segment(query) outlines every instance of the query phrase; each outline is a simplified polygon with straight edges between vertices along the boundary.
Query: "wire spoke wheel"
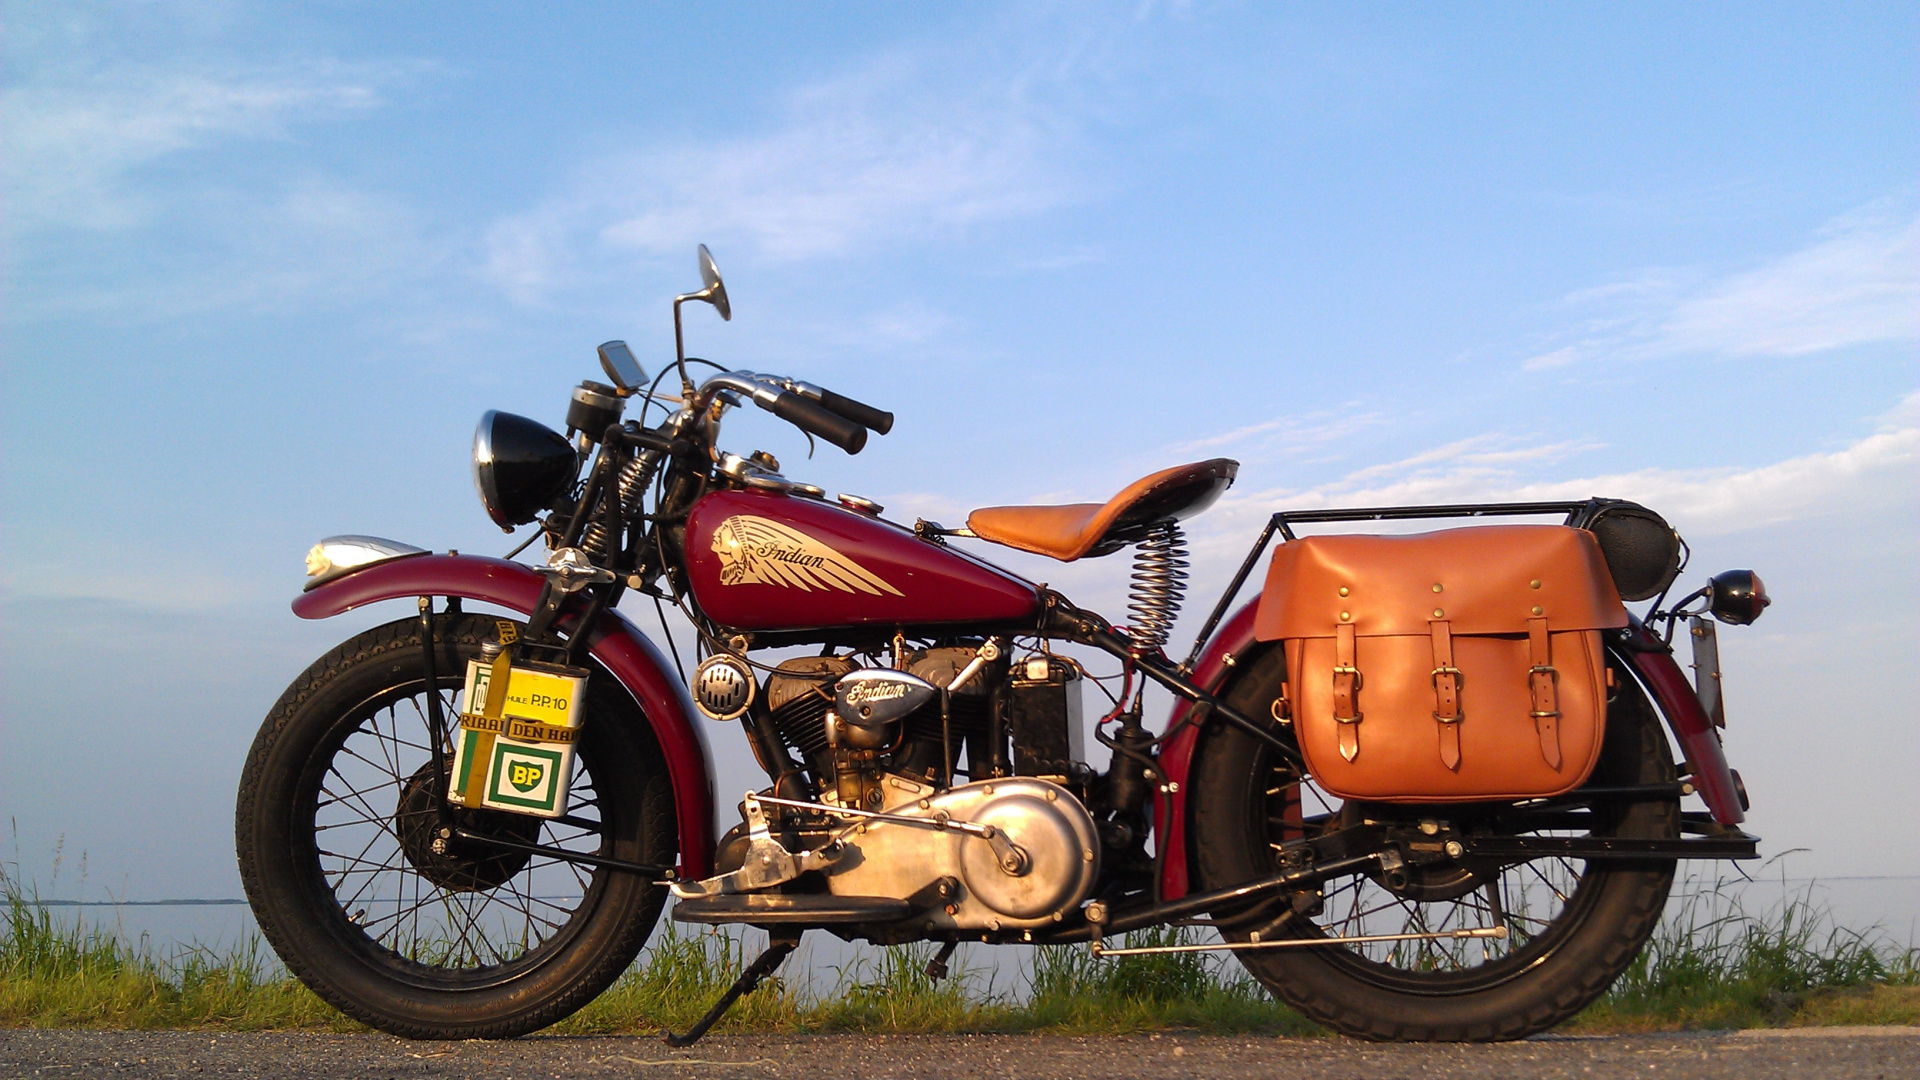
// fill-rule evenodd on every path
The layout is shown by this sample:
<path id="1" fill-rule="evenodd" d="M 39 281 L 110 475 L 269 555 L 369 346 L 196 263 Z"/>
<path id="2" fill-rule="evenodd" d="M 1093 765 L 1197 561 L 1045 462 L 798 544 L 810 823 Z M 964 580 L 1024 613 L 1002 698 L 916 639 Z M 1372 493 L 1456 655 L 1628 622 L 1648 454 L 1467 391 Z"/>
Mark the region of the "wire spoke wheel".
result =
<path id="1" fill-rule="evenodd" d="M 1383 1040 L 1486 1040 L 1519 1038 L 1556 1025 L 1598 997 L 1635 956 L 1656 925 L 1674 876 L 1672 860 L 1594 861 L 1553 857 L 1514 863 L 1445 859 L 1331 879 L 1262 926 L 1235 925 L 1226 934 L 1244 941 L 1255 928 L 1268 940 L 1370 939 L 1235 953 L 1257 980 L 1310 1017 L 1348 1035 Z M 1328 795 L 1252 737 L 1225 727 L 1210 732 L 1198 752 L 1191 782 L 1198 877 L 1204 888 L 1226 887 L 1275 873 L 1288 843 L 1367 820 L 1532 836 L 1677 837 L 1677 799 L 1601 804 L 1547 813 L 1510 805 L 1399 806 L 1345 803 Z M 1672 781 L 1676 771 L 1648 701 L 1626 674 L 1618 671 L 1605 745 L 1591 783 L 1621 786 Z M 1281 649 L 1273 648 L 1248 665 L 1227 699 L 1248 714 L 1263 715 L 1285 679 Z"/>
<path id="2" fill-rule="evenodd" d="M 1454 984 L 1486 984 L 1519 970 L 1552 942 L 1553 935 L 1584 902 L 1582 891 L 1591 876 L 1585 860 L 1554 857 L 1501 865 L 1408 867 L 1405 882 L 1389 882 L 1379 874 L 1359 874 L 1327 883 L 1310 924 L 1291 927 L 1297 936 L 1355 939 L 1336 946 L 1351 955 L 1356 975 L 1379 984 L 1425 993 Z M 1289 840 L 1337 827 L 1359 816 L 1357 809 L 1327 795 L 1309 780 L 1302 781 L 1285 765 L 1275 765 L 1268 779 L 1270 821 L 1280 823 L 1268 835 Z M 1525 834 L 1533 836 L 1576 836 L 1583 831 L 1538 829 Z M 1284 840 L 1274 838 L 1267 846 L 1277 851 Z M 1302 804 L 1320 812 L 1299 814 Z"/>
<path id="3" fill-rule="evenodd" d="M 313 808 L 314 853 L 327 886 L 343 914 L 374 944 L 403 959 L 431 968 L 461 971 L 510 964 L 553 940 L 587 906 L 601 875 L 577 863 L 441 838 L 436 783 L 425 687 L 412 694 L 376 703 L 344 736 L 320 777 Z M 599 854 L 603 841 L 597 795 L 588 762 L 579 762 L 570 781 L 567 816 L 555 821 L 490 810 L 454 809 L 451 829 L 584 854 Z M 441 688 L 442 716 L 456 719 L 465 704 L 457 691 Z M 452 730 L 442 742 L 442 761 L 453 761 Z"/>
<path id="4" fill-rule="evenodd" d="M 546 1026 L 588 1002 L 625 969 L 653 929 L 666 889 L 634 873 L 587 867 L 555 854 L 518 850 L 486 840 L 669 866 L 676 848 L 671 790 L 660 751 L 630 695 L 601 672 L 589 680 L 565 816 L 552 819 L 455 805 L 442 818 L 439 795 L 450 767 L 464 673 L 498 620 L 458 615 L 436 626 L 435 687 L 427 686 L 418 619 L 391 623 L 353 638 L 316 663 L 282 695 L 255 742 L 242 782 L 236 825 L 243 881 L 262 931 L 292 972 L 331 1004 L 377 1028 L 415 1038 L 507 1037 Z M 437 693 L 449 725 L 436 756 L 427 694 Z"/>

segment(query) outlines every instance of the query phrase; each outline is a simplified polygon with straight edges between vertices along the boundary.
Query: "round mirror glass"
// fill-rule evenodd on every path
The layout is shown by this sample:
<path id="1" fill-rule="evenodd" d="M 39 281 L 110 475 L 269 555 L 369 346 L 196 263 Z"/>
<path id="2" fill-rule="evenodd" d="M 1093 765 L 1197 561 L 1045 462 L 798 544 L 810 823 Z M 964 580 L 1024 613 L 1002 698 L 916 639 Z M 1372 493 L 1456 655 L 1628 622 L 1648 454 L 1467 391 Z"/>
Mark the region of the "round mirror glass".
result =
<path id="1" fill-rule="evenodd" d="M 706 300 L 714 306 L 724 321 L 730 321 L 730 305 L 723 281 L 709 250 L 705 245 L 701 243 L 698 247 L 699 269 L 703 282 Z"/>

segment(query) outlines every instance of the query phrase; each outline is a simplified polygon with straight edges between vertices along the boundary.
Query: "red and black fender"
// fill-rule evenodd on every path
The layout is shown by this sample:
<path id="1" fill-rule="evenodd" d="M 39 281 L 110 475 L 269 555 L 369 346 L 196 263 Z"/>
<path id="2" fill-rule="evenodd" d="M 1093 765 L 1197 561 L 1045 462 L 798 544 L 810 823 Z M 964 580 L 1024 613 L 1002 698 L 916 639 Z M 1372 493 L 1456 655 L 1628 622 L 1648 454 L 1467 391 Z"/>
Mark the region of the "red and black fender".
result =
<path id="1" fill-rule="evenodd" d="M 1635 618 L 1617 641 L 1610 639 L 1609 653 L 1632 670 L 1663 715 L 1692 771 L 1691 781 L 1717 823 L 1731 827 L 1745 820 L 1741 797 L 1715 729 L 1668 646 L 1651 633 Z M 1187 726 L 1162 745 L 1159 762 L 1169 790 L 1160 798 L 1155 823 L 1156 834 L 1165 848 L 1160 886 L 1162 900 L 1174 900 L 1189 893 L 1188 865 L 1191 849 L 1185 805 L 1188 779 L 1200 733 L 1198 726 Z M 1237 657 L 1245 657 L 1258 643 L 1253 635 L 1258 598 L 1236 611 L 1211 638 L 1191 677 L 1195 684 L 1211 693 L 1222 693 Z M 1192 706 L 1179 701 L 1170 718 L 1168 731 L 1181 723 Z"/>
<path id="2" fill-rule="evenodd" d="M 676 806 L 682 877 L 698 879 L 711 875 L 716 832 L 713 767 L 703 728 L 693 721 L 694 709 L 683 682 L 654 644 L 617 611 L 608 611 L 600 620 L 589 642 L 589 653 L 631 693 L 650 725 L 665 758 Z M 305 619 L 324 619 L 371 602 L 423 596 L 460 597 L 530 615 L 538 602 L 545 579 L 523 564 L 481 556 L 425 554 L 376 563 L 313 587 L 292 602 L 293 613 Z"/>

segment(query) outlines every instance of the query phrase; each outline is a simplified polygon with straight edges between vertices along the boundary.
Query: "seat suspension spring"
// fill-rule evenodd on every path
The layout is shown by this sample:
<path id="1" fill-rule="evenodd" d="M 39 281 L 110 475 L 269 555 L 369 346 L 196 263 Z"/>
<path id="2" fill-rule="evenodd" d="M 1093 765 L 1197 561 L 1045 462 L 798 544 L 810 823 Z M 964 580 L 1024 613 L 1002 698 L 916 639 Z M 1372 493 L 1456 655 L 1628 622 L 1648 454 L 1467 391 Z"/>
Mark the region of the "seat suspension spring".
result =
<path id="1" fill-rule="evenodd" d="M 1128 630 L 1134 655 L 1147 656 L 1159 651 L 1167 642 L 1184 597 L 1190 564 L 1182 530 L 1177 521 L 1169 520 L 1154 524 L 1136 546 L 1128 608 L 1132 617 Z"/>

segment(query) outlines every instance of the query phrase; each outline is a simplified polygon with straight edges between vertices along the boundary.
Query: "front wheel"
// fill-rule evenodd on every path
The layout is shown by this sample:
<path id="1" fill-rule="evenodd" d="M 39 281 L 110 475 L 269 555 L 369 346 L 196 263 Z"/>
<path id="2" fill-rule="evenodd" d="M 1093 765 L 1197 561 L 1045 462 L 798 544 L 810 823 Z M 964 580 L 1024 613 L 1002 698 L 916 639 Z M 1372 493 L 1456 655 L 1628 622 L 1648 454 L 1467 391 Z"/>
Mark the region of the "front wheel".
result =
<path id="1" fill-rule="evenodd" d="M 450 724 L 458 717 L 461 678 L 499 620 L 468 615 L 435 620 L 437 688 L 426 684 L 418 619 L 379 626 L 340 645 L 293 682 L 269 714 L 250 752 L 240 787 L 236 817 L 237 851 L 246 894 L 266 939 L 301 982 L 349 1016 L 392 1034 L 416 1038 L 505 1038 L 542 1028 L 582 1007 L 621 974 L 644 944 L 664 903 L 665 889 L 642 876 L 484 844 L 435 848 L 438 823 L 426 694 L 438 693 Z M 670 785 L 660 750 L 630 695 L 602 671 L 590 679 L 567 816 L 552 821 L 497 811 L 456 809 L 454 827 L 471 833 L 651 865 L 671 865 L 677 847 Z"/>
<path id="2" fill-rule="evenodd" d="M 1502 865 L 1431 864 L 1401 878 L 1362 874 L 1325 882 L 1323 896 L 1302 896 L 1294 912 L 1269 925 L 1264 937 L 1317 943 L 1235 953 L 1256 979 L 1303 1014 L 1345 1035 L 1390 1041 L 1489 1041 L 1521 1038 L 1561 1023 L 1600 996 L 1632 961 L 1657 925 L 1671 886 L 1675 863 L 1552 858 Z M 1678 802 L 1670 798 L 1562 809 L 1475 805 L 1407 807 L 1342 804 L 1325 796 L 1257 739 L 1225 726 L 1207 733 L 1190 779 L 1198 877 L 1203 889 L 1223 888 L 1276 873 L 1282 844 L 1363 819 L 1445 820 L 1457 829 L 1517 834 L 1663 838 L 1678 837 Z M 1652 785 L 1675 780 L 1672 757 L 1648 701 L 1625 671 L 1617 671 L 1603 751 L 1590 783 L 1596 786 Z M 1245 715 L 1266 716 L 1286 674 L 1281 649 L 1276 646 L 1247 664 L 1226 700 Z M 1408 937 L 1500 928 L 1503 937 Z M 1250 927 L 1226 930 L 1231 939 L 1248 940 Z"/>

